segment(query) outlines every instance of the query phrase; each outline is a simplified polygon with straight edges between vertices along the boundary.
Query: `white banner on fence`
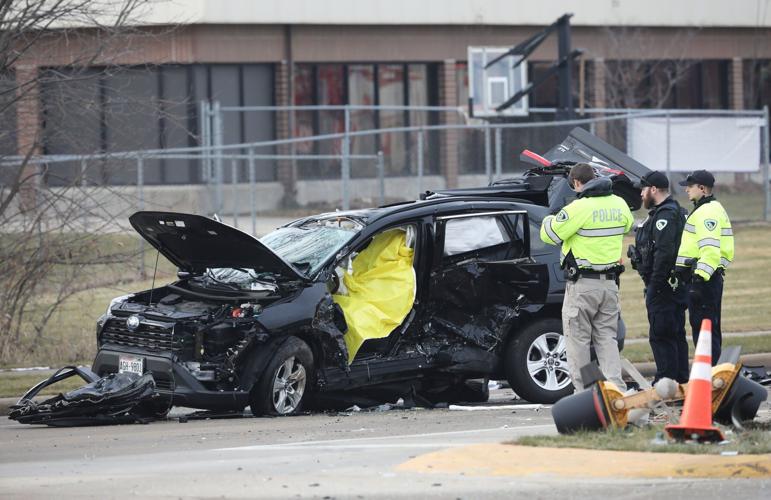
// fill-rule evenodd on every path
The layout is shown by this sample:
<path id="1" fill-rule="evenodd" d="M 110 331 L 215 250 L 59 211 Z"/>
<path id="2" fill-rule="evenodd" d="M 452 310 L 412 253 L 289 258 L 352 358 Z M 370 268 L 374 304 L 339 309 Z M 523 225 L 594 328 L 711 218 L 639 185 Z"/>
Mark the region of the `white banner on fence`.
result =
<path id="1" fill-rule="evenodd" d="M 760 167 L 760 139 L 763 120 L 758 118 L 724 117 L 669 117 L 670 138 L 669 143 L 670 152 L 669 157 L 670 172 L 688 172 L 698 169 L 722 172 L 757 172 Z M 663 171 L 667 171 L 667 117 L 657 117 L 655 118 L 636 118 L 628 120 L 628 154 L 649 168 Z"/>

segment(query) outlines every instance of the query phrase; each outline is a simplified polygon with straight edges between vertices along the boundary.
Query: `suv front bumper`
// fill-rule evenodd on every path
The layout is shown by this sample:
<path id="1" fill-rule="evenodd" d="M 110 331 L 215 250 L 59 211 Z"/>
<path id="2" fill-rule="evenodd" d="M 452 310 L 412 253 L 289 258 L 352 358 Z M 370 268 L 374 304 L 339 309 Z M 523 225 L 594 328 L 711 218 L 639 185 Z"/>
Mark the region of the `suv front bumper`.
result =
<path id="1" fill-rule="evenodd" d="M 189 371 L 165 357 L 137 352 L 114 351 L 108 348 L 103 348 L 98 351 L 93 364 L 92 370 L 101 377 L 107 374 L 118 372 L 119 359 L 120 355 L 130 355 L 144 358 L 145 373 L 150 372 L 155 380 L 157 391 L 160 395 L 173 398 L 172 405 L 214 410 L 240 410 L 249 405 L 248 391 L 213 391 L 208 389 L 195 379 Z"/>

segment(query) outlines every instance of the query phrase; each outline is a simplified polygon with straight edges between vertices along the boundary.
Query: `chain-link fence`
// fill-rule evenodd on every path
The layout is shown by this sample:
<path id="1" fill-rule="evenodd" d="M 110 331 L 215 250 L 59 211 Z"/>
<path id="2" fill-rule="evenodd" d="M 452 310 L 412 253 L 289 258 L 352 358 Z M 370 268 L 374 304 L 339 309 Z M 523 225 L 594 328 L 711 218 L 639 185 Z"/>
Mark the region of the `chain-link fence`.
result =
<path id="1" fill-rule="evenodd" d="M 257 213 L 273 212 L 290 207 L 309 210 L 368 205 L 415 198 L 424 190 L 485 184 L 497 178 L 520 174 L 529 167 L 518 159 L 524 148 L 542 154 L 559 144 L 574 126 L 583 127 L 651 168 L 666 171 L 674 182 L 695 168 L 707 168 L 717 175 L 719 195 L 737 199 L 736 220 L 768 220 L 768 111 L 672 110 L 587 110 L 581 118 L 558 122 L 549 119 L 552 110 L 534 110 L 535 120 L 500 123 L 472 120 L 457 108 L 414 107 L 336 106 L 228 108 L 202 104 L 200 146 L 89 155 L 45 155 L 28 158 L 4 158 L 0 181 L 6 188 L 14 182 L 13 166 L 23 163 L 41 171 L 35 189 L 63 190 L 76 188 L 90 192 L 87 198 L 98 197 L 98 187 L 118 196 L 110 213 L 118 214 L 144 208 L 185 210 L 238 217 L 250 216 L 253 230 Z M 260 113 L 270 113 L 279 124 L 275 139 L 227 144 L 226 115 L 234 114 L 240 122 Z M 307 135 L 319 129 L 304 130 L 297 123 L 328 121 L 323 134 Z M 376 129 L 365 128 L 368 123 L 396 124 L 400 122 L 408 125 Z M 398 112 L 401 120 L 382 118 Z M 361 118 L 360 113 L 375 114 L 374 118 Z M 316 118 L 301 118 L 302 113 L 312 113 Z"/>
<path id="2" fill-rule="evenodd" d="M 459 108 L 342 106 L 224 108 L 206 103 L 201 105 L 200 146 L 87 155 L 44 155 L 27 158 L 5 157 L 0 172 L 1 193 L 19 190 L 14 207 L 4 209 L 4 225 L 9 231 L 33 217 L 38 223 L 64 231 L 128 231 L 128 215 L 143 209 L 218 214 L 224 221 L 257 235 L 292 217 L 307 213 L 415 199 L 425 190 L 484 185 L 495 179 L 520 174 L 529 167 L 518 158 L 524 148 L 542 154 L 561 143 L 573 127 L 584 127 L 649 167 L 667 172 L 674 184 L 694 168 L 709 168 L 717 177 L 717 193 L 734 221 L 770 220 L 768 111 L 672 110 L 637 110 L 591 109 L 575 120 L 555 122 L 552 109 L 536 109 L 528 121 L 497 123 L 471 119 Z M 228 143 L 240 139 L 228 135 L 226 115 L 242 122 L 259 113 L 270 113 L 276 124 L 275 139 Z M 674 193 L 686 204 L 682 191 L 675 187 Z M 393 125 L 379 129 L 367 128 L 372 124 Z M 27 176 L 31 181 L 14 184 Z M 313 124 L 307 130 L 298 124 Z"/>
<path id="3" fill-rule="evenodd" d="M 700 168 L 710 169 L 718 178 L 718 191 L 736 220 L 769 220 L 768 143 L 768 110 L 697 110 L 585 109 L 575 120 L 556 122 L 554 109 L 533 109 L 530 117 L 501 122 L 470 119 L 464 109 L 447 107 L 373 106 L 290 106 L 220 107 L 214 103 L 202 105 L 202 143 L 213 151 L 223 147 L 222 138 L 227 135 L 226 121 L 265 120 L 265 113 L 274 114 L 278 139 L 254 146 L 260 148 L 277 148 L 286 155 L 307 158 L 302 165 L 294 160 L 264 164 L 264 176 L 283 180 L 283 187 L 295 190 L 289 195 L 297 205 L 309 207 L 367 205 L 383 198 L 393 201 L 416 198 L 424 189 L 479 185 L 498 178 L 520 174 L 528 167 L 518 159 L 524 149 L 544 153 L 559 144 L 575 126 L 583 127 L 651 168 L 667 172 L 672 181 L 680 180 L 690 171 Z M 333 178 L 340 178 L 339 194 L 320 187 Z M 381 170 L 366 155 L 383 154 Z"/>

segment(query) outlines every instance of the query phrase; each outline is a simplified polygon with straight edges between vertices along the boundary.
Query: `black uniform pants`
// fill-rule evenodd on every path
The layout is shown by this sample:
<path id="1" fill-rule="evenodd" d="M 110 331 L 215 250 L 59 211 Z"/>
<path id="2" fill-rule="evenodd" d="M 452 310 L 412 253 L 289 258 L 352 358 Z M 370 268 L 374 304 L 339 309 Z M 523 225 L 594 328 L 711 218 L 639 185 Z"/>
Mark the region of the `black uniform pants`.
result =
<path id="1" fill-rule="evenodd" d="M 723 272 L 720 270 L 713 274 L 710 280 L 703 286 L 702 301 L 692 294 L 689 294 L 688 305 L 689 318 L 693 337 L 694 345 L 697 344 L 702 321 L 709 318 L 712 322 L 712 330 L 711 334 L 712 346 L 712 366 L 716 365 L 721 353 L 722 338 L 721 333 L 721 308 L 723 288 Z"/>
<path id="2" fill-rule="evenodd" d="M 681 285 L 674 293 L 668 285 L 657 293 L 649 287 L 646 291 L 646 305 L 649 324 L 649 341 L 656 365 L 656 372 L 654 382 L 664 377 L 669 378 L 681 383 L 687 382 L 689 378 L 689 358 L 685 327 L 685 311 L 687 307 L 687 291 L 685 286 Z"/>

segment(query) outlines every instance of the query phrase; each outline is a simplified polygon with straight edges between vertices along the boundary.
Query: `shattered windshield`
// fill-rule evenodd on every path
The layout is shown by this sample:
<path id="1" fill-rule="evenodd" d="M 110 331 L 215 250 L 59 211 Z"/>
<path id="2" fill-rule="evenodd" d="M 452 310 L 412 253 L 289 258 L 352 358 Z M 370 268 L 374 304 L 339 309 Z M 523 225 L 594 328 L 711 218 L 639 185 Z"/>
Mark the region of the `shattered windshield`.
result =
<path id="1" fill-rule="evenodd" d="M 334 255 L 362 229 L 363 225 L 359 222 L 352 219 L 336 217 L 325 219 L 312 219 L 298 226 L 282 227 L 260 239 L 262 243 L 306 275 L 313 275 L 327 259 Z"/>

